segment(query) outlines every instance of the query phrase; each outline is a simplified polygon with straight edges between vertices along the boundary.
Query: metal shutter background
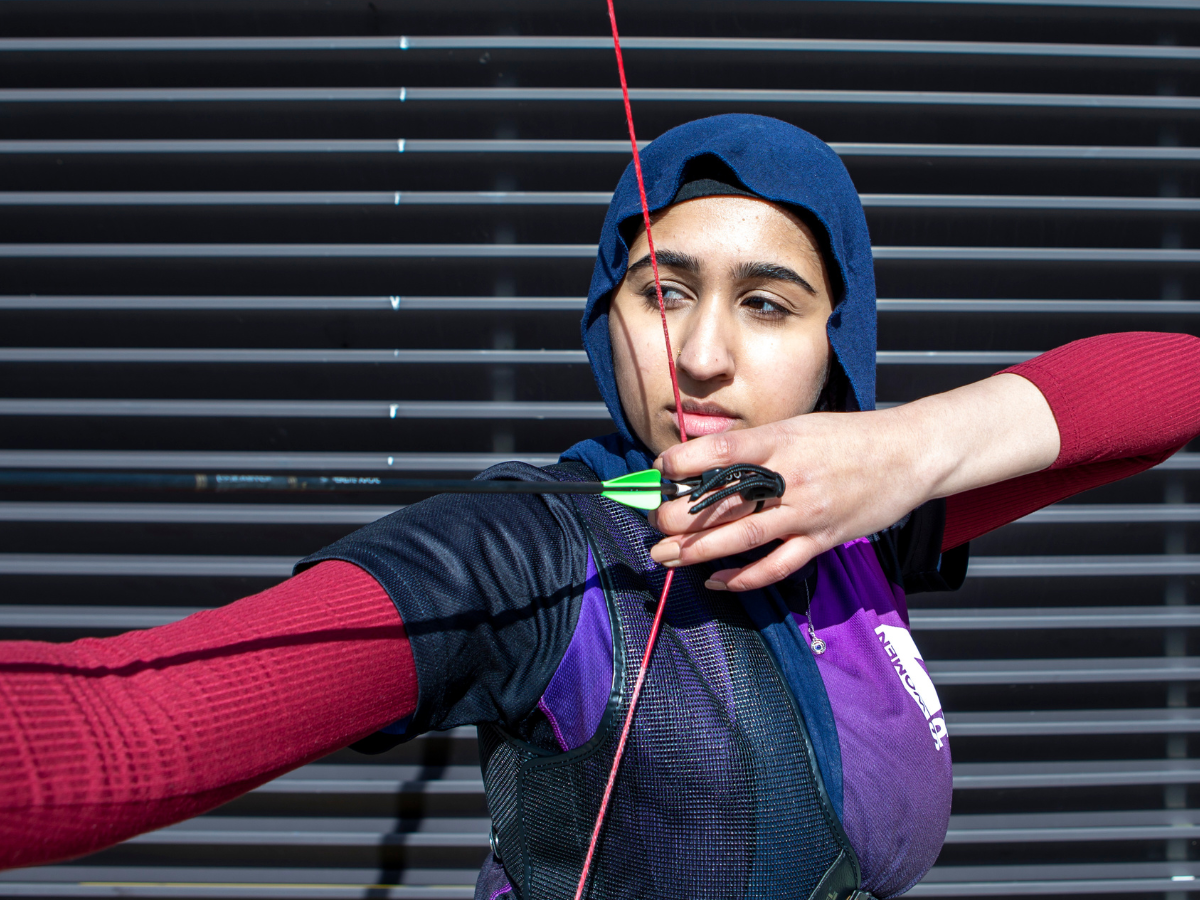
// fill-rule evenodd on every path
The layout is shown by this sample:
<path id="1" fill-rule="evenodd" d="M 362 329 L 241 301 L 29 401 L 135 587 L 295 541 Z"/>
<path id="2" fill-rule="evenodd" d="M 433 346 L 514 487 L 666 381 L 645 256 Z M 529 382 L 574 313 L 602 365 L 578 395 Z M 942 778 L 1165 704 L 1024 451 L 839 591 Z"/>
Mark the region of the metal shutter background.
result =
<path id="1" fill-rule="evenodd" d="M 560 0 L 401 2 L 4 0 L 0 4 L 0 466 L 464 473 L 513 456 L 539 463 L 606 424 L 579 347 L 576 321 L 607 194 L 628 159 L 603 3 Z M 881 401 L 896 403 L 978 378 L 1034 353 L 1088 334 L 1134 329 L 1197 332 L 1200 289 L 1200 4 L 1194 0 L 1015 2 L 644 2 L 619 4 L 640 135 L 718 111 L 754 110 L 797 122 L 835 145 L 862 191 L 879 260 Z M 912 895 L 945 897 L 1114 894 L 1179 899 L 1196 887 L 1195 698 L 1200 455 L 1181 454 L 1154 471 L 1051 508 L 978 541 L 964 590 L 916 600 L 913 623 L 948 710 L 956 766 L 954 819 L 942 859 Z M 0 896 L 468 898 L 488 827 L 470 731 L 427 737 L 376 759 L 341 751 L 205 816 L 73 863 L 0 874 Z M 0 637 L 63 640 L 149 626 L 259 590 L 287 575 L 292 560 L 394 507 L 397 497 L 219 498 L 10 494 L 0 502 Z"/>

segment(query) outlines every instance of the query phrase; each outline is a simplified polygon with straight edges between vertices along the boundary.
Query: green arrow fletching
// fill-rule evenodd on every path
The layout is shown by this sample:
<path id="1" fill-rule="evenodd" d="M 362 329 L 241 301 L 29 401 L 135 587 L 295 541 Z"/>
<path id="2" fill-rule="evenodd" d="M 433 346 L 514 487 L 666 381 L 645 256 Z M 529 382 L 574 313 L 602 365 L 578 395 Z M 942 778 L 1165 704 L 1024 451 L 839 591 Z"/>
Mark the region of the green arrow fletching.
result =
<path id="1" fill-rule="evenodd" d="M 629 474 L 602 483 L 606 489 L 601 495 L 621 504 L 641 510 L 655 510 L 662 504 L 662 492 L 652 488 L 661 488 L 661 473 L 657 470 L 649 469 Z"/>

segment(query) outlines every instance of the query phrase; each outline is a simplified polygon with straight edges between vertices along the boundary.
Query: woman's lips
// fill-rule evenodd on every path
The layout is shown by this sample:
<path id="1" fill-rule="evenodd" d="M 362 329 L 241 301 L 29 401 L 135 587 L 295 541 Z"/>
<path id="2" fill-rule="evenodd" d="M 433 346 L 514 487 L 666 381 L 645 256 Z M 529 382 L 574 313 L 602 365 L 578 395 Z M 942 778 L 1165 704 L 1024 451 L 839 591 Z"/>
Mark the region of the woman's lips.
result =
<path id="1" fill-rule="evenodd" d="M 724 432 L 732 429 L 738 421 L 736 417 L 714 411 L 710 412 L 689 411 L 686 407 L 683 414 L 684 426 L 689 437 L 696 437 Z"/>

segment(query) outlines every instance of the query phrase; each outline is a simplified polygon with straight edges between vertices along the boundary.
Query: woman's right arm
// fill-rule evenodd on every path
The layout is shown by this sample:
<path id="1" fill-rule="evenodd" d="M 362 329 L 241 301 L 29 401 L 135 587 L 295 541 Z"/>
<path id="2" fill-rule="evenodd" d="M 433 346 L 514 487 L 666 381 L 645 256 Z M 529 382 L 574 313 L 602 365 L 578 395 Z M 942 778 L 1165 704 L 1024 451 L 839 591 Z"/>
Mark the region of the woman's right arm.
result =
<path id="1" fill-rule="evenodd" d="M 873 533 L 929 500 L 947 497 L 942 549 L 951 549 L 1057 500 L 1155 466 L 1200 433 L 1200 340 L 1188 334 L 1127 333 L 1097 336 L 1065 345 L 982 381 L 887 410 L 864 413 L 803 415 L 758 428 L 699 438 L 667 449 L 660 458 L 665 476 L 676 479 L 735 462 L 753 462 L 781 472 L 789 485 L 780 505 L 751 516 L 752 505 L 731 501 L 692 518 L 687 499 L 665 504 L 656 513 L 657 526 L 669 536 L 653 548 L 652 556 L 665 565 L 684 565 L 731 556 L 780 538 L 783 542 L 766 557 L 742 569 L 716 571 L 712 577 L 739 591 L 777 582 L 829 548 L 860 535 Z"/>
<path id="2" fill-rule="evenodd" d="M 0 868 L 41 864 L 97 851 L 134 835 L 197 815 L 413 713 L 417 704 L 417 677 L 404 625 L 386 591 L 362 568 L 337 560 L 322 563 L 266 591 L 159 628 L 70 643 L 8 642 L 0 644 L 0 863 Z"/>

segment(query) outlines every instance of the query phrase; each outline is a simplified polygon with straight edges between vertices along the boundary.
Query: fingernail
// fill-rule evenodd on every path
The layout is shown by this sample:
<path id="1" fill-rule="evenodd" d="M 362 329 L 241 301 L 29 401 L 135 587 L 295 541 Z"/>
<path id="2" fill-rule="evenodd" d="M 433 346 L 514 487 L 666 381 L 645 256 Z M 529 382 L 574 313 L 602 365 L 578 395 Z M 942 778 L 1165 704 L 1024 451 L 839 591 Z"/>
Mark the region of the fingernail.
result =
<path id="1" fill-rule="evenodd" d="M 717 591 L 725 591 L 728 589 L 726 583 L 716 580 L 710 579 L 705 581 L 705 587 L 710 590 Z"/>
<path id="2" fill-rule="evenodd" d="M 651 557 L 657 562 L 665 566 L 667 566 L 672 563 L 678 564 L 679 559 L 680 548 L 679 544 L 675 542 L 664 542 L 658 544 L 651 548 L 650 553 Z"/>

